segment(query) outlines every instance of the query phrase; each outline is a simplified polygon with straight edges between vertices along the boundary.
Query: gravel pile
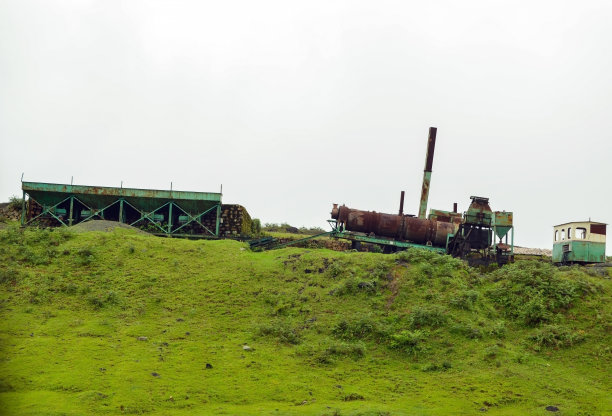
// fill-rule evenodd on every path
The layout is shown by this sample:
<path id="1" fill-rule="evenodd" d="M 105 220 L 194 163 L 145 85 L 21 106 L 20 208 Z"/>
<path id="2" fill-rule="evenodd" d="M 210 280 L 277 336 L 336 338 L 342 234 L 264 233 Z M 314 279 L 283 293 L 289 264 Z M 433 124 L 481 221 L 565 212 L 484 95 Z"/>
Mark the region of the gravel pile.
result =
<path id="1" fill-rule="evenodd" d="M 126 224 L 113 221 L 103 220 L 92 220 L 80 223 L 68 228 L 75 232 L 101 231 L 108 232 L 112 231 L 117 228 L 130 229 L 142 234 L 147 234 L 146 232 L 139 229 Z"/>
<path id="2" fill-rule="evenodd" d="M 548 249 L 530 248 L 515 246 L 514 249 L 514 254 L 533 255 L 552 257 L 552 250 Z"/>

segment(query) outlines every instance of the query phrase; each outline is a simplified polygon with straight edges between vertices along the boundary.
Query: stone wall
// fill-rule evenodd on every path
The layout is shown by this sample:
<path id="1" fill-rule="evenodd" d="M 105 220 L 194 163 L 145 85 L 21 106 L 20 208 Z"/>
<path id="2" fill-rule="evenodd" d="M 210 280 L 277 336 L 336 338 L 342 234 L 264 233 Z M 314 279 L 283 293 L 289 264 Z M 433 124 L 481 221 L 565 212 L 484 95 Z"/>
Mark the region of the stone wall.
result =
<path id="1" fill-rule="evenodd" d="M 220 236 L 247 236 L 251 234 L 251 229 L 252 221 L 250 216 L 246 209 L 243 206 L 235 204 L 222 204 L 221 211 L 221 220 L 219 232 Z M 212 231 L 215 231 L 216 214 L 215 212 L 211 212 L 204 217 L 202 223 L 204 225 Z"/>

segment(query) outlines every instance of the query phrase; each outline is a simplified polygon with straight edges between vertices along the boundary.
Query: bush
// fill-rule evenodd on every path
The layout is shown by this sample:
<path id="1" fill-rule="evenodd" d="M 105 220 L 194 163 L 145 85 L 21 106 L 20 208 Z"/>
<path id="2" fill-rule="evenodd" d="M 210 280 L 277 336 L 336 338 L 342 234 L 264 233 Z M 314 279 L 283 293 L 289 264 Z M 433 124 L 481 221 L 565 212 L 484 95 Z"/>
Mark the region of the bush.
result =
<path id="1" fill-rule="evenodd" d="M 92 295 L 87 298 L 88 303 L 89 303 L 96 308 L 99 309 L 109 305 L 115 305 L 119 304 L 119 297 L 117 293 L 113 291 L 110 291 L 105 294 L 101 295 L 100 294 L 96 295 Z"/>
<path id="2" fill-rule="evenodd" d="M 452 298 L 451 297 L 450 303 L 451 305 L 460 309 L 469 310 L 473 309 L 478 299 L 479 295 L 478 291 L 472 290 L 468 290 L 463 292 Z"/>
<path id="3" fill-rule="evenodd" d="M 296 329 L 291 327 L 287 322 L 283 321 L 276 321 L 265 324 L 262 324 L 258 329 L 258 334 L 265 336 L 270 336 L 276 338 L 280 342 L 286 344 L 298 345 L 301 341 L 301 337 L 299 331 Z"/>
<path id="4" fill-rule="evenodd" d="M 346 342 L 335 342 L 328 345 L 316 358 L 318 362 L 325 364 L 331 363 L 338 357 L 350 357 L 354 359 L 362 358 L 365 354 L 365 345 L 359 341 L 354 343 Z"/>
<path id="5" fill-rule="evenodd" d="M 506 327 L 504 322 L 502 321 L 498 321 L 494 323 L 492 327 L 489 331 L 489 335 L 501 339 L 501 338 L 505 338 L 506 334 Z"/>
<path id="6" fill-rule="evenodd" d="M 413 355 L 416 355 L 423 350 L 423 344 L 426 338 L 426 332 L 419 330 L 410 331 L 408 330 L 404 330 L 400 332 L 391 335 L 389 344 L 391 348 Z"/>
<path id="7" fill-rule="evenodd" d="M 78 250 L 76 254 L 75 260 L 77 264 L 83 266 L 87 266 L 91 264 L 95 259 L 93 251 L 90 248 L 86 247 Z"/>
<path id="8" fill-rule="evenodd" d="M 351 276 L 345 280 L 336 288 L 333 291 L 334 294 L 339 296 L 355 294 L 360 293 L 367 293 L 371 294 L 376 292 L 377 288 L 377 281 L 364 281 L 357 278 L 358 277 Z"/>
<path id="9" fill-rule="evenodd" d="M 473 327 L 468 324 L 462 323 L 456 323 L 450 327 L 449 332 L 456 334 L 461 335 L 469 339 L 481 339 L 484 335 L 482 330 L 477 327 Z"/>
<path id="10" fill-rule="evenodd" d="M 256 218 L 253 218 L 251 224 L 251 234 L 255 235 L 257 236 L 261 234 L 261 223 L 260 219 Z"/>
<path id="11" fill-rule="evenodd" d="M 514 263 L 492 273 L 490 277 L 496 281 L 495 287 L 487 292 L 487 296 L 503 309 L 505 315 L 522 321 L 526 326 L 535 326 L 541 323 L 550 321 L 554 315 L 561 310 L 569 308 L 581 296 L 598 289 L 584 279 L 572 279 L 562 276 L 551 264 L 535 261 L 523 261 Z"/>
<path id="12" fill-rule="evenodd" d="M 9 198 L 9 204 L 8 206 L 11 210 L 21 212 L 23 204 L 23 198 L 20 198 L 16 196 L 13 196 Z"/>
<path id="13" fill-rule="evenodd" d="M 534 334 L 527 338 L 534 343 L 537 349 L 544 347 L 563 348 L 572 346 L 581 342 L 586 338 L 583 335 L 560 326 L 554 325 L 546 325 Z"/>
<path id="14" fill-rule="evenodd" d="M 430 327 L 434 328 L 442 326 L 446 323 L 447 317 L 444 313 L 443 309 L 438 306 L 432 306 L 430 307 L 417 307 L 411 312 L 410 317 L 410 327 L 413 329 L 425 327 Z"/>
<path id="15" fill-rule="evenodd" d="M 448 361 L 445 361 L 441 364 L 433 363 L 426 364 L 422 369 L 423 372 L 445 371 L 452 368 L 452 364 Z"/>
<path id="16" fill-rule="evenodd" d="M 381 332 L 378 324 L 368 315 L 352 320 L 341 320 L 332 330 L 332 334 L 337 337 L 347 340 L 365 339 L 376 334 L 380 334 Z"/>
<path id="17" fill-rule="evenodd" d="M 10 283 L 14 284 L 18 279 L 20 273 L 18 270 L 8 267 L 10 268 L 4 268 L 0 269 L 0 284 Z"/>

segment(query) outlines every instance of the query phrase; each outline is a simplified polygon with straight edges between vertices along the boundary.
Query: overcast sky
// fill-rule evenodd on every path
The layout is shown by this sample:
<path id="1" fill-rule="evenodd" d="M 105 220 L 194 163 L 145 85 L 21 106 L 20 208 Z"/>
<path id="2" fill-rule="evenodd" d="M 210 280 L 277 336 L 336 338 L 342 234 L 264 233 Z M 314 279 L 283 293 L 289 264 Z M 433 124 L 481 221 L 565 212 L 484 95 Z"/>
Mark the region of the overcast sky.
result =
<path id="1" fill-rule="evenodd" d="M 514 211 L 517 245 L 551 248 L 553 224 L 590 218 L 612 224 L 612 1 L 588 1 L 300 1 L 0 1 L 0 200 L 21 194 L 20 177 L 28 181 L 84 184 L 164 189 L 217 191 L 223 183 L 223 202 L 241 204 L 264 222 L 287 222 L 297 226 L 326 226 L 332 203 L 343 203 L 353 208 L 394 213 L 398 210 L 400 190 L 406 190 L 406 213 L 417 213 L 429 126 L 439 127 L 428 207 L 449 210 L 456 201 L 464 212 L 472 195 L 489 197 L 492 209 Z"/>

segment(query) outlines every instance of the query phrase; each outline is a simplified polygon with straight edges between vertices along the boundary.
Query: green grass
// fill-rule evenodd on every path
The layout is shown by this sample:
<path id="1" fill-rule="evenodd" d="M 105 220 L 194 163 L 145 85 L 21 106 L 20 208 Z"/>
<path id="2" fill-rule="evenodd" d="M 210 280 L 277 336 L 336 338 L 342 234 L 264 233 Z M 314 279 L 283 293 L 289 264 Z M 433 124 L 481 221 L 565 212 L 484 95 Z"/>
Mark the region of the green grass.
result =
<path id="1" fill-rule="evenodd" d="M 487 273 L 468 268 L 456 259 L 416 250 L 393 255 L 293 248 L 255 253 L 237 241 L 192 241 L 151 237 L 120 229 L 110 233 L 69 234 L 63 231 L 21 230 L 13 226 L 0 231 L 0 407 L 5 414 L 26 415 L 141 414 L 157 415 L 234 414 L 391 415 L 489 414 L 546 415 L 545 406 L 557 406 L 563 415 L 606 414 L 612 410 L 610 395 L 611 332 L 610 279 L 575 267 L 559 270 L 543 262 L 526 261 Z"/>

